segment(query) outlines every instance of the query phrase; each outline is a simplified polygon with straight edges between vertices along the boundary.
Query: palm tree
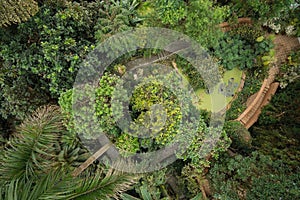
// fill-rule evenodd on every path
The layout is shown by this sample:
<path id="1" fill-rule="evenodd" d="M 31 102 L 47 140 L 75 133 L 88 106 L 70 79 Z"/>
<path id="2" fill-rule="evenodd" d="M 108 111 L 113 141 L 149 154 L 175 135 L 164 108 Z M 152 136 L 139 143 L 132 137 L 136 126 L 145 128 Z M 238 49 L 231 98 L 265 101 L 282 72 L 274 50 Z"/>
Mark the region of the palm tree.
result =
<path id="1" fill-rule="evenodd" d="M 66 133 L 63 123 L 63 117 L 58 106 L 45 106 L 38 109 L 32 116 L 28 117 L 18 129 L 12 138 L 7 141 L 5 149 L 1 152 L 0 165 L 0 200 L 14 200 L 63 199 L 107 199 L 110 197 L 117 197 L 122 192 L 127 189 L 136 181 L 136 177 L 103 167 L 99 165 L 90 167 L 75 178 L 70 174 L 74 168 L 68 163 L 64 163 L 59 159 L 61 152 L 58 151 L 60 145 L 63 137 Z"/>

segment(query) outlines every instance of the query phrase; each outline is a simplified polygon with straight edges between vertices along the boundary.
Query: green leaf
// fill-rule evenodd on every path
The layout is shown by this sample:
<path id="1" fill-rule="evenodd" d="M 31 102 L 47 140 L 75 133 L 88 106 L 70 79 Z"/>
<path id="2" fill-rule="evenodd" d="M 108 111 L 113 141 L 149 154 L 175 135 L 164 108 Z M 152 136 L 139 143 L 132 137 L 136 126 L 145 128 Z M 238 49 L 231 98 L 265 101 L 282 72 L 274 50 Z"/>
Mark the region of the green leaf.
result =
<path id="1" fill-rule="evenodd" d="M 263 64 L 265 66 L 267 66 L 272 62 L 268 61 L 264 61 Z"/>
<path id="2" fill-rule="evenodd" d="M 145 185 L 144 185 L 140 187 L 140 189 L 143 200 L 152 200 L 151 194 L 149 193 Z"/>
<path id="3" fill-rule="evenodd" d="M 262 59 L 264 61 L 270 61 L 271 59 L 271 57 L 269 56 L 263 56 Z"/>
<path id="4" fill-rule="evenodd" d="M 125 194 L 121 194 L 121 196 L 122 200 L 141 200 L 141 199 L 134 197 L 128 194 L 124 193 Z"/>
<path id="5" fill-rule="evenodd" d="M 202 200 L 203 195 L 201 194 L 203 193 L 200 193 L 198 194 L 194 197 L 190 200 Z"/>
<path id="6" fill-rule="evenodd" d="M 258 42 L 262 42 L 264 40 L 264 36 L 261 36 L 257 38 L 256 41 Z"/>

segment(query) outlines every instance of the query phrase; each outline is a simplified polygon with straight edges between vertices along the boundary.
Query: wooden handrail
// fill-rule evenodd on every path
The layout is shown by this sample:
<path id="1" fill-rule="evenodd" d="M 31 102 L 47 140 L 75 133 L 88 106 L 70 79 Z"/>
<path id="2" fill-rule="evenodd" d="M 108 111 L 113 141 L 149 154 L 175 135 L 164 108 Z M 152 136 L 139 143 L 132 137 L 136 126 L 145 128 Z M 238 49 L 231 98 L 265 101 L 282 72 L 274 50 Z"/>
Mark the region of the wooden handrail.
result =
<path id="1" fill-rule="evenodd" d="M 251 103 L 246 109 L 237 119 L 239 121 L 245 117 L 253 108 L 258 102 L 261 97 L 261 96 L 264 92 L 265 88 L 268 87 L 267 83 L 268 83 L 267 79 L 265 79 L 262 86 L 257 94 L 255 98 Z"/>
<path id="2" fill-rule="evenodd" d="M 238 24 L 252 24 L 252 22 L 251 18 L 238 18 Z M 224 22 L 218 25 L 221 29 L 223 29 L 231 26 L 233 25 L 227 22 Z"/>

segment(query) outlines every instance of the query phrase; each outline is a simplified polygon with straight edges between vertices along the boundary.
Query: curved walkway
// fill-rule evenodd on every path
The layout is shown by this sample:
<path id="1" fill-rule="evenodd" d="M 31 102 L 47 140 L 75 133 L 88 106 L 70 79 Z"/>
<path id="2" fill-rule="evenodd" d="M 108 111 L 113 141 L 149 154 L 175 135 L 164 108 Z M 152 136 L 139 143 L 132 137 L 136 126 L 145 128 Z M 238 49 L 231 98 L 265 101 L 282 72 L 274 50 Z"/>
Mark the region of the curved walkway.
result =
<path id="1" fill-rule="evenodd" d="M 249 103 L 246 109 L 236 120 L 239 121 L 248 129 L 257 121 L 263 107 L 268 104 L 272 97 L 275 93 L 280 83 L 274 81 L 276 76 L 279 72 L 279 66 L 284 63 L 287 57 L 291 51 L 300 47 L 299 43 L 298 38 L 281 35 L 277 35 L 274 41 L 275 47 L 275 54 L 276 62 L 274 67 L 270 68 L 268 78 L 264 80 L 263 84 L 258 92 L 249 98 Z"/>
<path id="2" fill-rule="evenodd" d="M 279 71 L 279 68 L 275 66 L 270 69 L 269 74 L 269 78 L 265 79 L 260 89 L 254 98 L 243 113 L 237 118 L 237 121 L 240 121 L 247 129 L 251 127 L 257 120 L 261 112 L 262 107 L 266 105 L 270 100 L 272 96 L 273 95 L 274 95 L 278 87 L 279 83 L 273 83 L 274 80 L 276 75 Z"/>

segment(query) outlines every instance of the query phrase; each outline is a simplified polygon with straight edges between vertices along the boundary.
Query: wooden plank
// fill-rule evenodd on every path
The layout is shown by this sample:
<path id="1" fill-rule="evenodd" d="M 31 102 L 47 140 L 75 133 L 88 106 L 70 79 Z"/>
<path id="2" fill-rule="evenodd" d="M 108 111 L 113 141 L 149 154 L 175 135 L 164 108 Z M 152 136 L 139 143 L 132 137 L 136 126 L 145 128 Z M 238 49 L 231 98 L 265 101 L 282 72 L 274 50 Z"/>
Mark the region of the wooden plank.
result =
<path id="1" fill-rule="evenodd" d="M 251 103 L 249 107 L 247 107 L 245 111 L 239 116 L 237 120 L 239 121 L 247 115 L 252 109 L 256 104 L 260 103 L 259 101 L 261 97 L 261 96 L 264 92 L 264 91 L 267 86 L 267 79 L 265 79 L 262 85 L 262 86 L 256 96 L 252 103 Z"/>
<path id="2" fill-rule="evenodd" d="M 77 176 L 83 171 L 97 159 L 102 155 L 110 148 L 112 144 L 110 143 L 108 143 L 106 144 L 90 157 L 82 164 L 77 168 L 73 171 L 72 176 L 75 177 Z"/>
<path id="3" fill-rule="evenodd" d="M 255 113 L 253 115 L 251 119 L 245 124 L 245 128 L 248 129 L 257 121 L 261 113 L 261 111 L 264 106 L 268 104 L 272 97 L 275 93 L 279 85 L 279 83 L 277 82 L 271 84 L 270 88 L 267 93 L 264 97 L 264 98 L 259 109 L 257 109 Z"/>

